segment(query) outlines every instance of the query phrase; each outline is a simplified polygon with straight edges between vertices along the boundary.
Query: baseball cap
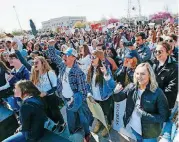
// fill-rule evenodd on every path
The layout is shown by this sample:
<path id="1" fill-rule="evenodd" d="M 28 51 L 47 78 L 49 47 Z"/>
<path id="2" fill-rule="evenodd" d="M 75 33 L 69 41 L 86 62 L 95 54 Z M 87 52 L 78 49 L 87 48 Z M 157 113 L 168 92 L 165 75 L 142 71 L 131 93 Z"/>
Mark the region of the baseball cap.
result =
<path id="1" fill-rule="evenodd" d="M 71 56 L 78 57 L 78 55 L 77 51 L 73 48 L 66 48 L 68 49 L 63 52 L 63 53 L 68 56 Z"/>
<path id="2" fill-rule="evenodd" d="M 123 29 L 125 27 L 123 26 L 119 26 L 118 29 L 119 31 L 119 29 Z"/>

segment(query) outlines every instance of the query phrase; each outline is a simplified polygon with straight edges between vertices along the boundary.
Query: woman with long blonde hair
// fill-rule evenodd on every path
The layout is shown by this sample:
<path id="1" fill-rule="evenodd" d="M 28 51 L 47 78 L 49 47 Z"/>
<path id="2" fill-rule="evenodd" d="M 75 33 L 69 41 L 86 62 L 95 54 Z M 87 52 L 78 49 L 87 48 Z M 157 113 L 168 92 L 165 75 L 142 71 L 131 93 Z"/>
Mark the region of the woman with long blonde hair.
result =
<path id="1" fill-rule="evenodd" d="M 167 100 L 163 92 L 158 86 L 153 69 L 152 68 L 149 63 L 140 63 L 135 70 L 134 75 L 133 86 L 128 89 L 123 89 L 121 84 L 120 86 L 120 84 L 116 86 L 114 93 L 115 93 L 113 97 L 114 101 L 118 102 L 122 101 L 126 99 L 126 108 L 125 113 L 123 118 L 124 124 L 125 128 L 126 127 L 128 123 L 130 127 L 137 140 L 137 142 L 157 142 L 157 137 L 160 135 L 162 127 L 162 123 L 166 121 L 168 119 L 169 115 L 169 109 Z"/>
<path id="2" fill-rule="evenodd" d="M 47 106 L 47 111 L 46 109 L 47 115 L 48 117 L 56 123 L 52 130 L 56 130 L 56 128 L 59 132 L 63 132 L 65 125 L 62 115 L 58 107 L 59 105 L 59 100 L 55 93 L 57 88 L 57 77 L 55 73 L 51 68 L 45 58 L 41 56 L 39 56 L 34 59 L 34 67 L 33 65 L 32 71 L 31 80 L 39 90 L 41 92 L 40 97 L 42 97 L 44 100 Z"/>

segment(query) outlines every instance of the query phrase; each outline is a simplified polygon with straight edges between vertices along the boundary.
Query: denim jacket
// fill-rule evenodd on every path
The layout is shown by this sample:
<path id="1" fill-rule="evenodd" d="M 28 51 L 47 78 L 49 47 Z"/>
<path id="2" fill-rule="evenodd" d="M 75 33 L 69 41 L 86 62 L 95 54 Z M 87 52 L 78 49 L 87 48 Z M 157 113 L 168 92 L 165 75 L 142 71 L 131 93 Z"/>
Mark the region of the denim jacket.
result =
<path id="1" fill-rule="evenodd" d="M 177 126 L 175 125 L 177 125 L 175 121 L 174 123 L 172 120 L 175 116 L 178 110 L 178 103 L 173 109 L 170 117 L 169 118 L 169 119 L 166 123 L 163 129 L 161 134 L 163 139 L 167 140 L 168 142 L 172 142 L 174 139 L 177 133 L 179 134 L 179 130 L 177 130 Z M 178 120 L 177 121 L 178 123 Z"/>
<path id="2" fill-rule="evenodd" d="M 26 67 L 23 65 L 22 66 L 17 73 L 15 70 L 12 70 L 11 74 L 14 76 L 9 80 L 10 87 L 11 86 L 12 88 L 15 84 L 15 83 L 21 80 L 29 80 L 30 78 L 30 74 Z"/>
<path id="3" fill-rule="evenodd" d="M 81 93 L 79 92 L 73 95 L 74 100 L 69 106 L 68 105 L 66 110 L 67 114 L 67 118 L 68 126 L 70 133 L 75 133 L 77 129 L 82 128 L 84 129 L 85 133 L 85 135 L 90 133 L 89 127 L 92 123 L 93 122 L 93 118 L 91 113 L 87 105 L 86 101 L 82 101 L 83 99 L 83 97 Z"/>
<path id="4" fill-rule="evenodd" d="M 150 60 L 152 52 L 151 54 L 151 52 L 149 47 L 144 44 L 142 45 L 141 46 L 137 48 L 137 51 L 140 57 L 141 61 L 141 62 L 145 62 L 149 60 Z"/>
<path id="5" fill-rule="evenodd" d="M 103 79 L 103 84 L 101 85 L 99 85 L 99 88 L 102 101 L 103 100 L 107 100 L 113 93 L 113 91 L 115 87 L 115 82 L 113 78 L 112 74 L 110 70 L 110 68 L 107 69 L 108 75 L 108 76 L 110 79 L 109 80 Z M 92 84 L 88 84 L 88 89 L 89 93 L 93 94 L 92 93 L 92 86 L 91 88 Z"/>

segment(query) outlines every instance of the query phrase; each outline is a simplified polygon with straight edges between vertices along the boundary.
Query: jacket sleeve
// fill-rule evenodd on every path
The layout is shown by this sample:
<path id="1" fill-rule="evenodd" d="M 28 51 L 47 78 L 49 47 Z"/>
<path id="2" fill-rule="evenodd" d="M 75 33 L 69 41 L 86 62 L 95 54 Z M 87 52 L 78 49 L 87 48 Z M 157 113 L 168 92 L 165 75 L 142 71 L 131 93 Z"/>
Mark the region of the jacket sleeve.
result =
<path id="1" fill-rule="evenodd" d="M 157 104 L 156 106 L 158 110 L 158 111 L 157 115 L 156 113 L 147 113 L 146 111 L 145 115 L 142 115 L 142 119 L 146 121 L 157 123 L 162 123 L 166 121 L 167 121 L 167 120 L 169 117 L 169 110 L 167 98 L 165 96 L 162 90 L 158 90 L 159 95 L 157 99 Z"/>
<path id="2" fill-rule="evenodd" d="M 85 74 L 81 71 L 81 73 L 77 74 L 77 80 L 78 88 L 78 92 L 80 92 L 84 95 L 87 95 L 88 90 L 87 81 L 86 83 L 86 78 Z"/>
<path id="3" fill-rule="evenodd" d="M 140 58 L 142 62 L 146 62 L 146 61 L 150 60 L 151 56 L 151 52 L 148 46 L 144 48 L 146 49 L 145 50 L 141 55 L 140 53 Z"/>
<path id="4" fill-rule="evenodd" d="M 116 94 L 113 94 L 113 98 L 115 102 L 119 102 L 125 100 L 127 97 L 127 92 L 124 92 L 123 90 L 118 93 Z"/>
<path id="5" fill-rule="evenodd" d="M 103 83 L 103 89 L 105 87 L 109 87 L 107 88 L 114 90 L 116 82 L 115 84 L 115 82 L 113 78 L 112 73 L 108 73 L 108 74 L 106 77 L 105 75 L 103 76 L 104 78 L 105 83 L 104 84 Z M 105 84 L 108 86 L 104 86 L 104 85 Z"/>
<path id="6" fill-rule="evenodd" d="M 54 46 L 49 46 L 48 51 L 48 56 L 52 61 L 53 62 L 56 64 L 59 69 L 59 73 L 61 74 L 61 71 L 64 70 L 64 69 L 66 66 L 63 62 L 61 57 L 56 54 L 56 51 Z"/>
<path id="7" fill-rule="evenodd" d="M 176 68 L 171 72 L 169 78 L 168 76 L 169 80 L 168 83 L 164 89 L 164 92 L 168 99 L 168 97 L 171 97 L 167 100 L 170 100 L 169 104 L 170 106 L 168 107 L 173 108 L 174 105 L 177 97 L 178 91 L 178 67 L 176 64 Z"/>
<path id="8" fill-rule="evenodd" d="M 25 68 L 24 69 L 22 72 L 22 73 L 23 78 L 21 79 L 30 80 L 30 75 L 29 71 Z M 20 74 L 21 76 L 21 73 Z"/>
<path id="9" fill-rule="evenodd" d="M 31 118 L 31 111 L 32 109 L 30 108 L 32 107 L 26 104 L 24 106 L 23 104 L 20 110 L 20 118 L 22 126 L 22 131 L 28 131 L 30 128 L 31 119 L 30 121 Z"/>
<path id="10" fill-rule="evenodd" d="M 13 41 L 17 43 L 18 47 L 18 50 L 21 51 L 22 51 L 23 47 L 23 46 L 22 42 L 18 39 L 19 38 L 13 37 Z"/>
<path id="11" fill-rule="evenodd" d="M 31 66 L 24 58 L 21 54 L 19 50 L 16 50 L 15 53 L 16 54 L 18 58 L 25 67 L 30 71 L 31 71 Z"/>

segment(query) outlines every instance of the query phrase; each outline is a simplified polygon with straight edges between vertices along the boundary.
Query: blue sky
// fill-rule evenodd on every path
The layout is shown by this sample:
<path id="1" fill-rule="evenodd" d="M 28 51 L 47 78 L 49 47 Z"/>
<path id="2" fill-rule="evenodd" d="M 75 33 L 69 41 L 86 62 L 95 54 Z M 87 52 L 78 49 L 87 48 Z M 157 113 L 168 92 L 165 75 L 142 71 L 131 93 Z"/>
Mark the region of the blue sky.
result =
<path id="1" fill-rule="evenodd" d="M 104 17 L 108 18 L 110 17 L 114 17 L 119 18 L 123 16 L 127 16 L 127 10 L 128 0 L 0 0 L 1 4 L 0 5 L 0 15 L 1 19 L 0 24 L 0 29 L 3 29 L 7 31 L 11 31 L 15 29 L 19 29 L 19 27 L 13 7 L 13 5 L 15 5 L 17 13 L 18 13 L 20 21 L 21 24 L 23 29 L 30 29 L 29 24 L 29 19 L 31 18 L 39 29 L 41 26 L 41 22 L 53 18 L 64 16 L 86 16 L 89 21 L 102 19 L 100 18 Z M 170 12 L 176 13 L 178 9 L 177 5 L 177 0 L 140 0 L 141 6 L 142 15 L 148 15 L 156 12 L 163 11 L 165 6 L 167 5 Z M 131 0 L 132 2 L 132 6 L 134 6 L 138 8 L 137 0 Z M 134 11 L 131 15 L 135 15 L 138 14 L 138 11 Z"/>

